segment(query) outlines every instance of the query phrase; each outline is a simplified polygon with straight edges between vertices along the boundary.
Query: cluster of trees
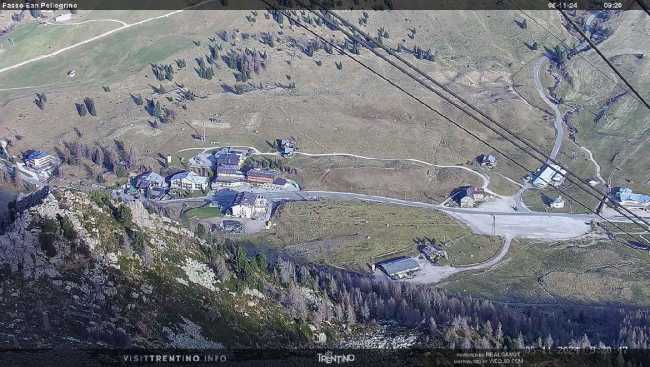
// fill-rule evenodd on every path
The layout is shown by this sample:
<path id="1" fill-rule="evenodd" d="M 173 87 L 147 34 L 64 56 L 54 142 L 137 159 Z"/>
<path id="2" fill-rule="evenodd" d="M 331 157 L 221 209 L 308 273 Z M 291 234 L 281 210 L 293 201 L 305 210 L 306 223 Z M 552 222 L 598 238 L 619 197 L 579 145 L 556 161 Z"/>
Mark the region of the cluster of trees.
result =
<path id="1" fill-rule="evenodd" d="M 236 33 L 235 31 L 231 31 L 224 30 L 216 32 L 216 35 L 223 41 L 229 43 L 233 41 L 236 37 Z"/>
<path id="2" fill-rule="evenodd" d="M 269 32 L 261 32 L 259 35 L 258 39 L 262 44 L 266 44 L 270 47 L 275 47 L 274 35 Z"/>
<path id="3" fill-rule="evenodd" d="M 269 10 L 269 12 L 274 21 L 281 25 L 284 23 L 284 14 L 278 10 Z"/>
<path id="4" fill-rule="evenodd" d="M 266 90 L 278 88 L 286 90 L 291 91 L 295 90 L 296 86 L 295 82 L 290 82 L 285 84 L 280 82 L 268 83 L 263 83 L 261 82 L 257 84 L 250 82 L 242 83 L 238 82 L 233 85 L 230 85 L 226 83 L 222 83 L 221 86 L 224 92 L 229 93 L 240 95 L 254 91 L 259 90 Z"/>
<path id="5" fill-rule="evenodd" d="M 341 24 L 333 15 L 328 12 L 325 12 L 321 11 L 321 14 L 322 24 L 332 31 L 336 31 Z"/>
<path id="6" fill-rule="evenodd" d="M 364 11 L 358 21 L 359 25 L 364 26 L 365 26 L 368 24 L 369 16 L 367 12 L 365 11 Z"/>
<path id="7" fill-rule="evenodd" d="M 383 27 L 379 27 L 381 28 L 377 29 L 377 38 L 380 42 L 382 38 L 390 39 L 388 31 Z"/>
<path id="8" fill-rule="evenodd" d="M 203 57 L 198 57 L 194 60 L 197 62 L 198 67 L 194 68 L 198 76 L 203 79 L 211 80 L 214 76 L 215 75 L 214 70 L 212 66 L 207 66 Z"/>
<path id="9" fill-rule="evenodd" d="M 44 92 L 40 93 L 36 93 L 36 97 L 34 101 L 34 103 L 40 108 L 38 109 L 44 110 L 46 102 L 47 102 L 47 98 Z"/>
<path id="10" fill-rule="evenodd" d="M 251 157 L 246 160 L 243 165 L 243 170 L 246 171 L 250 169 L 257 168 L 275 169 L 285 173 L 292 174 L 297 174 L 298 172 L 296 168 L 291 166 L 287 164 L 285 160 L 278 159 L 266 157 Z M 269 145 L 275 148 L 277 147 L 277 142 L 274 142 Z"/>
<path id="11" fill-rule="evenodd" d="M 630 312 L 625 315 L 620 327 L 619 336 L 620 342 L 630 348 L 646 349 L 650 348 L 650 312 L 641 310 L 635 310 L 637 311 Z"/>
<path id="12" fill-rule="evenodd" d="M 196 94 L 192 91 L 189 89 L 182 87 L 184 86 L 179 85 L 178 96 L 179 100 L 184 102 L 185 101 L 194 101 L 196 98 Z"/>
<path id="13" fill-rule="evenodd" d="M 567 50 L 565 46 L 559 45 L 554 46 L 556 47 L 550 48 L 545 47 L 545 56 L 557 67 L 561 67 L 567 58 Z"/>
<path id="14" fill-rule="evenodd" d="M 138 154 L 137 149 L 134 145 L 127 149 L 122 142 L 116 141 L 116 149 L 106 146 L 91 146 L 78 142 L 64 142 L 62 149 L 57 148 L 57 152 L 61 160 L 68 165 L 79 166 L 84 162 L 91 162 L 105 170 L 113 173 L 120 177 L 126 176 L 127 170 L 133 167 L 138 159 Z M 96 175 L 96 179 L 101 182 L 103 181 L 102 171 Z"/>
<path id="15" fill-rule="evenodd" d="M 413 55 L 418 59 L 422 59 L 430 61 L 433 61 L 434 57 L 433 53 L 432 53 L 431 49 L 425 50 L 421 48 L 418 46 L 414 46 L 412 52 Z"/>
<path id="16" fill-rule="evenodd" d="M 324 42 L 317 38 L 304 40 L 300 40 L 291 38 L 289 40 L 289 47 L 298 47 L 306 56 L 312 57 L 316 51 L 325 50 L 329 54 L 333 54 L 333 48 L 330 43 Z"/>
<path id="17" fill-rule="evenodd" d="M 159 101 L 155 101 L 152 99 L 147 99 L 146 102 L 145 109 L 150 115 L 156 119 L 156 127 L 157 125 L 157 121 L 164 124 L 174 122 L 177 116 L 176 111 L 172 108 L 162 106 Z M 192 95 L 190 91 L 190 95 Z"/>
<path id="18" fill-rule="evenodd" d="M 414 39 L 417 32 L 417 29 L 414 27 L 408 29 L 408 33 L 407 35 L 410 39 Z"/>
<path id="19" fill-rule="evenodd" d="M 412 54 L 416 58 L 422 60 L 434 61 L 434 52 L 430 48 L 426 50 L 416 45 L 411 48 L 406 47 L 403 43 L 398 43 L 398 48 L 394 51 L 399 52 L 403 52 Z"/>
<path id="20" fill-rule="evenodd" d="M 238 82 L 244 82 L 250 79 L 252 73 L 258 74 L 262 70 L 266 68 L 269 58 L 266 51 L 258 51 L 254 49 L 244 48 L 238 52 L 232 49 L 228 50 L 226 54 L 222 56 L 223 61 L 230 69 L 235 70 L 235 77 Z"/>
<path id="21" fill-rule="evenodd" d="M 353 39 L 348 38 L 346 37 L 342 46 L 340 47 L 354 54 L 359 55 L 360 53 L 360 44 L 358 40 L 353 38 Z"/>
<path id="22" fill-rule="evenodd" d="M 216 67 L 219 56 L 219 52 L 223 50 L 221 44 L 211 44 L 209 45 L 208 46 L 209 53 L 210 54 L 206 55 L 206 59 L 210 65 L 215 65 Z"/>
<path id="23" fill-rule="evenodd" d="M 75 103 L 75 107 L 79 115 L 79 116 L 83 117 L 87 115 L 88 113 L 92 116 L 96 116 L 97 114 L 95 106 L 94 100 L 89 97 L 85 97 L 83 101 L 83 103 Z"/>
<path id="24" fill-rule="evenodd" d="M 174 70 L 171 64 L 151 64 L 152 71 L 157 79 L 158 80 L 160 81 L 165 80 L 172 81 L 174 76 Z"/>
<path id="25" fill-rule="evenodd" d="M 593 346 L 620 346 L 647 347 L 650 342 L 650 312 L 646 310 L 632 311 L 615 307 L 594 308 L 570 305 L 532 306 L 513 306 L 471 297 L 453 295 L 436 287 L 389 281 L 362 274 L 315 264 L 301 264 L 279 256 L 270 262 L 264 255 L 247 256 L 241 246 L 229 240 L 209 240 L 212 244 L 205 248 L 210 265 L 220 279 L 234 279 L 260 289 L 283 305 L 296 319 L 318 326 L 323 323 L 352 325 L 357 324 L 380 324 L 405 327 L 420 334 L 422 343 L 455 348 L 504 348 L 508 349 L 537 348 L 544 349 L 559 346 L 586 348 Z M 274 281 L 270 283 L 262 281 L 266 276 L 258 277 L 258 273 L 270 275 Z M 201 233 L 208 236 L 207 230 Z"/>
<path id="26" fill-rule="evenodd" d="M 308 11 L 303 10 L 298 13 L 297 15 L 295 11 L 294 10 L 292 17 L 297 18 L 299 18 L 303 24 L 314 25 L 320 26 L 324 23 L 320 17 L 314 15 L 314 16 Z M 290 23 L 291 25 L 295 25 L 295 23 L 292 18 L 291 20 L 290 18 Z"/>
<path id="27" fill-rule="evenodd" d="M 186 61 L 183 59 L 176 59 L 175 62 L 177 66 L 178 69 L 184 69 L 186 66 Z"/>

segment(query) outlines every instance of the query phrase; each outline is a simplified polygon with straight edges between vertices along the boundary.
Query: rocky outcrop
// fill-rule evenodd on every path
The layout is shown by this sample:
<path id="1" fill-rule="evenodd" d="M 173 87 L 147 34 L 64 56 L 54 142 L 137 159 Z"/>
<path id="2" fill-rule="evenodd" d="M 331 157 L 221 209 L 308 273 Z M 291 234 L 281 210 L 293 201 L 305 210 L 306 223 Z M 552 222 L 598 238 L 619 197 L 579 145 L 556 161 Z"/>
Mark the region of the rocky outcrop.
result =
<path id="1" fill-rule="evenodd" d="M 21 212 L 4 235 L 0 236 L 0 267 L 6 268 L 12 273 L 20 273 L 24 279 L 38 279 L 44 277 L 56 277 L 60 275 L 53 265 L 57 259 L 49 259 L 41 248 L 39 241 L 40 229 L 31 229 L 34 210 Z M 48 207 L 56 200 L 50 195 L 43 204 L 35 208 L 36 211 L 42 207 L 44 212 L 52 209 Z M 58 254 L 64 253 L 59 249 Z"/>

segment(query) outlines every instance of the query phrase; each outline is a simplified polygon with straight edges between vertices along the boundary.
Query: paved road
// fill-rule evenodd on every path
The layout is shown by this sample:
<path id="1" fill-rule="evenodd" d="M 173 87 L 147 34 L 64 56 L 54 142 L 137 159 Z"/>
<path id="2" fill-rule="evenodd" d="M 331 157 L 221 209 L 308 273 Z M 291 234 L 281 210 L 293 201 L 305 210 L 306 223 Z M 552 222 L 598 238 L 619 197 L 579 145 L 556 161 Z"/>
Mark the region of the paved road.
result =
<path id="1" fill-rule="evenodd" d="M 439 204 L 405 200 L 381 196 L 344 192 L 320 191 L 308 190 L 310 191 L 286 192 L 268 192 L 263 195 L 269 199 L 276 201 L 295 201 L 321 199 L 339 200 L 343 201 L 356 200 L 386 204 L 393 204 L 402 206 L 422 208 L 450 212 L 469 214 L 494 215 L 501 216 L 526 216 L 549 217 L 573 217 L 583 219 L 590 219 L 596 217 L 593 215 L 585 214 L 553 213 L 526 211 L 519 212 L 515 211 L 505 211 L 483 210 L 480 208 L 452 208 L 443 206 Z"/>
<path id="2" fill-rule="evenodd" d="M 501 196 L 489 190 L 490 178 L 486 175 L 464 166 L 454 165 L 439 165 L 417 159 L 409 158 L 382 158 L 370 157 L 348 153 L 316 153 L 296 152 L 293 154 L 314 157 L 328 157 L 335 156 L 348 157 L 366 160 L 387 161 L 398 161 L 411 162 L 431 167 L 440 168 L 460 169 L 480 177 L 483 182 L 482 188 L 488 193 L 492 195 L 500 197 Z"/>
<path id="3" fill-rule="evenodd" d="M 566 217 L 577 218 L 583 220 L 589 220 L 597 217 L 591 214 L 582 214 L 524 211 L 509 211 L 485 210 L 480 208 L 454 208 L 432 203 L 413 201 L 381 196 L 356 193 L 328 191 L 309 190 L 307 191 L 271 191 L 262 193 L 263 196 L 270 200 L 278 202 L 283 201 L 305 201 L 326 199 L 330 200 L 347 201 L 355 200 L 385 204 L 390 204 L 403 206 L 436 210 L 452 213 L 479 215 L 501 216 L 554 217 Z M 155 202 L 162 203 L 200 202 L 209 200 L 211 196 L 165 200 Z"/>
<path id="4" fill-rule="evenodd" d="M 526 211 L 504 210 L 494 210 L 490 208 L 500 208 L 502 205 L 486 205 L 487 208 L 450 208 L 437 204 L 404 200 L 386 197 L 353 193 L 322 191 L 302 191 L 300 192 L 277 192 L 264 194 L 268 199 L 275 201 L 292 201 L 326 199 L 341 201 L 355 200 L 420 208 L 444 212 L 470 227 L 477 234 L 515 238 L 527 238 L 547 240 L 565 240 L 583 236 L 591 230 L 591 222 L 597 216 L 586 214 L 550 213 Z"/>
<path id="5" fill-rule="evenodd" d="M 511 244 L 512 239 L 509 237 L 505 237 L 501 248 L 495 256 L 483 262 L 464 266 L 440 266 L 432 264 L 427 259 L 417 259 L 417 260 L 421 267 L 421 271 L 417 273 L 415 277 L 410 279 L 406 279 L 405 282 L 420 283 L 436 283 L 457 273 L 468 271 L 485 270 L 493 267 L 502 261 L 508 252 Z"/>
<path id="6" fill-rule="evenodd" d="M 20 67 L 28 64 L 48 58 L 53 57 L 70 50 L 106 37 L 111 35 L 114 33 L 140 25 L 156 20 L 169 17 L 182 12 L 187 9 L 194 8 L 215 0 L 207 0 L 187 8 L 177 10 L 155 17 L 148 18 L 137 22 L 121 26 L 96 36 L 63 48 L 53 52 L 35 57 L 31 59 L 6 67 L 0 69 L 0 74 Z"/>
<path id="7" fill-rule="evenodd" d="M 125 22 L 120 20 L 114 19 L 89 19 L 91 20 L 87 20 L 80 22 L 46 22 L 47 25 L 60 26 L 74 26 L 81 25 L 89 23 L 102 22 L 113 22 L 121 24 L 123 26 L 128 26 L 128 23 Z"/>

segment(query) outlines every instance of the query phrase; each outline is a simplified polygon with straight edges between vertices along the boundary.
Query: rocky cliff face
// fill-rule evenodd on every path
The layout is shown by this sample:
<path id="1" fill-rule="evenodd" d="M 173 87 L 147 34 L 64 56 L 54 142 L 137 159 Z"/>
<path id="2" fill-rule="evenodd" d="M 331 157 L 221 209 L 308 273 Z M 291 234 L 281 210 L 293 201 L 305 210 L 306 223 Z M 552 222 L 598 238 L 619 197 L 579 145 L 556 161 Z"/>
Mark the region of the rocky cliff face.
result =
<path id="1" fill-rule="evenodd" d="M 273 281 L 251 271 L 246 284 L 234 275 L 227 255 L 173 221 L 148 212 L 140 203 L 124 204 L 65 190 L 56 190 L 40 204 L 21 213 L 0 240 L 0 337 L 0 346 L 27 347 L 76 346 L 156 347 L 216 348 L 225 346 L 300 345 L 312 343 L 315 331 L 295 322 L 283 307 L 254 288 L 255 284 L 273 288 Z"/>
<path id="2" fill-rule="evenodd" d="M 20 213 L 14 223 L 10 225 L 9 229 L 6 234 L 0 236 L 0 265 L 7 267 L 12 275 L 17 275 L 26 280 L 38 280 L 42 278 L 54 279 L 61 276 L 57 268 L 64 264 L 66 256 L 71 256 L 71 248 L 67 242 L 56 242 L 55 247 L 56 254 L 48 258 L 41 247 L 39 240 L 40 230 L 36 221 L 40 218 L 56 219 L 58 215 L 74 218 L 75 230 L 82 232 L 86 231 L 81 227 L 75 214 L 59 207 L 58 201 L 51 193 L 43 203 L 27 211 Z M 85 238 L 91 240 L 86 234 Z"/>

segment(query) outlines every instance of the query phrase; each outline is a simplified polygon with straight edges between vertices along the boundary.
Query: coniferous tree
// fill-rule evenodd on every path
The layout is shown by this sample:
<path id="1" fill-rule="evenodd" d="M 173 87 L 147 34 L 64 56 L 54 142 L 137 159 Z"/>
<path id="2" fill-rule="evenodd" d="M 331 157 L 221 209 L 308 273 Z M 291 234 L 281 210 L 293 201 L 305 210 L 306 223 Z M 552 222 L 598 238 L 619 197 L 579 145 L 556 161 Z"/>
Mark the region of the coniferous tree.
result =
<path id="1" fill-rule="evenodd" d="M 96 116 L 97 114 L 96 112 L 94 100 L 88 97 L 85 97 L 84 100 L 84 104 L 89 114 L 93 116 Z"/>

